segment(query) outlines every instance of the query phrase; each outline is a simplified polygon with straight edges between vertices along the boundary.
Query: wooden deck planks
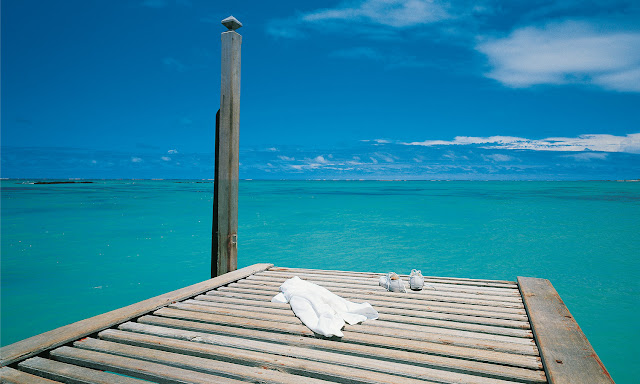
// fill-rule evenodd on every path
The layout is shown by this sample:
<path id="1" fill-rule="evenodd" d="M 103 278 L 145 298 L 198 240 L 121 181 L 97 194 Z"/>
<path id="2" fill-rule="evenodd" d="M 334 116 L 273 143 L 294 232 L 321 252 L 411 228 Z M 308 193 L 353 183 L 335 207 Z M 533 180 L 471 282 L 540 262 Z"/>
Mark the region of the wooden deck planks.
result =
<path id="1" fill-rule="evenodd" d="M 512 295 L 508 296 L 504 295 L 493 295 L 475 292 L 469 293 L 442 291 L 425 286 L 422 291 L 412 291 L 407 288 L 407 292 L 403 295 L 409 295 L 413 299 L 420 299 L 431 296 L 436 297 L 461 299 L 480 300 L 501 303 L 517 303 L 522 305 L 522 300 L 520 296 Z M 327 282 L 318 283 L 333 292 L 340 292 L 359 291 L 366 292 L 370 294 L 397 296 L 404 294 L 399 292 L 389 292 L 384 288 L 378 285 L 354 283 L 348 281 L 343 283 Z M 244 279 L 233 284 L 252 286 L 274 286 L 279 287 L 285 279 L 262 280 L 254 279 Z M 312 279 L 306 279 L 311 282 L 316 282 Z"/>
<path id="2" fill-rule="evenodd" d="M 388 292 L 377 284 L 381 273 L 337 271 L 274 267 L 270 264 L 259 264 L 45 333 L 1 349 L 0 383 L 141 383 L 145 380 L 167 383 L 219 383 L 264 382 L 283 384 L 332 382 L 374 384 L 455 383 L 488 384 L 526 383 L 612 382 L 588 342 L 549 282 L 541 279 L 518 278 L 518 283 L 512 281 L 425 276 L 426 289 L 404 293 Z M 347 299 L 358 302 L 367 301 L 379 311 L 379 319 L 343 328 L 344 337 L 327 339 L 314 334 L 292 313 L 289 305 L 269 302 L 284 281 L 294 275 L 321 285 Z"/>
<path id="3" fill-rule="evenodd" d="M 378 276 L 385 275 L 385 273 L 351 271 L 329 270 L 297 268 L 279 267 L 275 266 L 268 269 L 271 271 L 300 272 L 334 275 L 349 275 L 358 276 L 362 275 L 369 276 Z M 457 277 L 425 276 L 425 278 L 429 278 L 446 280 L 457 281 L 475 282 L 492 283 L 499 283 L 513 285 L 517 285 L 517 282 L 511 281 L 499 280 L 483 279 L 463 278 Z M 407 275 L 399 275 L 406 277 Z"/>
<path id="4" fill-rule="evenodd" d="M 448 371 L 473 374 L 483 373 L 486 377 L 491 377 L 528 382 L 546 382 L 543 371 L 452 358 L 422 353 L 401 351 L 323 339 L 308 338 L 286 335 L 273 335 L 258 331 L 238 329 L 234 332 L 223 332 L 217 333 L 191 331 L 129 322 L 118 327 L 128 332 L 117 334 L 112 330 L 102 331 L 100 338 L 125 337 L 133 337 L 131 333 L 139 333 L 207 344 L 222 345 L 274 353 L 277 349 L 291 357 L 290 349 L 279 349 L 278 345 L 302 348 L 306 351 L 296 356 L 314 360 L 318 359 L 324 361 L 328 359 L 324 352 L 337 353 L 342 357 L 340 364 L 349 366 L 350 358 L 345 359 L 344 355 L 364 357 L 389 362 L 399 362 L 415 367 L 422 366 L 432 368 L 444 369 Z M 164 342 L 156 347 L 163 348 Z"/>
<path id="5" fill-rule="evenodd" d="M 147 326 L 146 334 L 142 334 L 110 330 L 100 333 L 101 338 L 124 343 L 171 351 L 196 356 L 232 361 L 259 366 L 267 365 L 293 374 L 331 380 L 338 378 L 348 381 L 370 382 L 372 375 L 376 381 L 393 383 L 405 381 L 401 377 L 432 381 L 476 383 L 499 383 L 505 381 L 436 369 L 380 360 L 368 357 L 350 356 L 346 358 L 342 353 L 315 350 L 302 347 L 232 337 L 225 335 L 210 335 L 166 328 Z M 373 376 L 370 371 L 378 372 Z"/>
<path id="6" fill-rule="evenodd" d="M 266 382 L 282 384 L 297 384 L 303 381 L 313 384 L 325 383 L 325 381 L 284 373 L 279 370 L 274 370 L 275 366 L 268 368 L 263 365 L 249 366 L 245 364 L 237 364 L 217 359 L 215 354 L 210 355 L 210 359 L 191 355 L 150 348 L 146 348 L 122 343 L 87 338 L 74 342 L 74 347 L 84 351 L 91 351 L 129 358 L 136 359 L 181 369 L 186 369 L 214 376 L 216 381 L 220 378 L 230 378 L 236 380 L 249 380 L 257 382 Z M 162 343 L 170 341 L 162 339 Z M 228 354 L 234 352 L 227 349 Z"/>
<path id="7" fill-rule="evenodd" d="M 225 377 L 212 375 L 187 369 L 170 366 L 133 358 L 120 356 L 111 354 L 64 346 L 56 349 L 50 352 L 52 358 L 74 366 L 87 367 L 97 370 L 103 370 L 121 374 L 135 376 L 148 381 L 164 383 L 194 383 L 203 384 L 210 383 L 239 384 L 243 381 Z M 115 379 L 112 383 L 119 384 Z M 107 380 L 104 384 L 110 383 Z"/>
<path id="8" fill-rule="evenodd" d="M 536 339 L 541 348 L 541 356 L 550 383 L 555 384 L 584 383 L 613 383 L 612 379 L 590 344 L 558 294 L 549 281 L 545 279 L 518 277 L 518 282 Z"/>
<path id="9" fill-rule="evenodd" d="M 477 282 L 458 280 L 447 280 L 425 277 L 425 284 L 435 283 L 465 286 L 470 289 L 473 288 L 488 288 L 517 289 L 517 285 L 501 283 Z M 322 277 L 328 280 L 334 280 L 340 282 L 345 280 L 345 276 L 338 276 L 324 275 L 313 273 L 296 273 L 281 271 L 268 270 L 258 274 L 261 276 L 270 276 L 274 277 L 285 276 L 291 276 L 296 275 L 302 278 L 306 277 L 311 278 L 315 277 L 318 278 Z M 373 281 L 378 282 L 379 276 L 374 277 L 351 277 L 348 279 L 359 281 Z M 404 277 L 405 281 L 408 278 Z"/>
<path id="10" fill-rule="evenodd" d="M 427 309 L 424 307 L 437 307 L 441 308 L 445 311 L 454 311 L 451 313 L 468 313 L 480 316 L 504 318 L 518 320 L 527 320 L 526 311 L 524 308 L 510 308 L 447 302 L 428 300 L 413 300 L 408 297 L 404 298 L 388 297 L 373 297 L 361 292 L 348 293 L 344 292 L 341 296 L 349 300 L 364 301 L 374 304 L 399 308 L 414 310 Z M 232 286 L 220 287 L 219 292 L 228 292 L 241 293 L 259 296 L 269 296 L 273 297 L 279 291 L 272 289 L 243 288 Z"/>
<path id="11" fill-rule="evenodd" d="M 344 337 L 339 340 L 340 344 L 331 344 L 336 348 L 340 349 L 343 344 L 352 343 L 377 347 L 431 354 L 472 360 L 533 369 L 541 369 L 542 365 L 539 356 L 513 354 L 485 349 L 472 348 L 389 337 L 373 335 L 356 334 L 345 339 Z M 156 316 L 144 316 L 138 319 L 139 323 L 203 332 L 242 335 L 259 335 L 260 340 L 278 341 L 285 337 L 292 336 L 300 343 L 313 343 L 318 340 L 327 341 L 315 338 L 310 331 L 301 333 L 299 328 L 289 328 L 290 332 L 275 330 L 270 323 L 263 327 L 257 327 L 255 321 L 249 324 L 253 327 L 245 327 L 243 323 L 221 324 L 209 323 Z"/>
<path id="12" fill-rule="evenodd" d="M 470 315 L 440 312 L 422 308 L 418 311 L 409 309 L 401 309 L 376 305 L 376 310 L 381 314 L 387 314 L 396 316 L 402 321 L 411 323 L 423 319 L 432 319 L 449 321 L 454 323 L 458 322 L 494 326 L 503 329 L 512 328 L 526 330 L 530 330 L 530 324 L 525 320 L 514 320 L 500 319 Z M 268 303 L 263 300 L 257 300 L 254 296 L 250 295 L 246 296 L 241 294 L 226 294 L 222 292 L 215 291 L 204 295 L 200 295 L 195 298 L 197 300 L 223 304 L 255 305 L 255 302 L 261 303 Z"/>
<path id="13" fill-rule="evenodd" d="M 370 327 L 381 328 L 394 332 L 408 332 L 412 334 L 432 333 L 470 338 L 487 339 L 493 340 L 497 342 L 516 343 L 528 345 L 532 344 L 533 335 L 502 335 L 494 333 L 480 332 L 476 329 L 459 329 L 446 326 L 451 322 L 443 322 L 436 324 L 411 324 L 399 322 L 382 320 L 378 319 L 378 321 L 373 321 L 355 326 L 348 326 L 344 329 L 350 329 L 359 330 L 364 333 L 371 333 L 376 334 L 375 330 L 371 331 Z M 205 305 L 203 305 L 193 299 L 188 302 L 181 302 L 170 305 L 169 308 L 175 308 L 189 311 L 236 316 L 246 318 L 265 319 L 296 324 L 301 324 L 300 321 L 290 309 L 282 308 L 281 309 L 258 306 L 257 310 L 246 310 L 251 307 L 224 307 L 208 305 L 208 302 L 201 302 Z"/>
<path id="14" fill-rule="evenodd" d="M 519 341 L 524 339 L 524 343 L 516 342 L 508 342 L 485 337 L 477 338 L 466 336 L 425 332 L 419 334 L 398 329 L 369 326 L 366 323 L 352 326 L 346 324 L 343 330 L 344 335 L 343 340 L 349 340 L 375 336 L 399 339 L 403 341 L 425 342 L 481 349 L 489 349 L 502 352 L 525 355 L 537 356 L 538 352 L 534 341 L 528 339 L 512 338 Z M 264 314 L 249 317 L 230 314 L 225 315 L 213 313 L 207 313 L 169 308 L 163 308 L 154 312 L 154 315 L 202 322 L 209 322 L 217 324 L 231 324 L 248 328 L 261 329 L 268 329 L 272 331 L 284 333 L 314 335 L 296 316 L 280 316 Z"/>
<path id="15" fill-rule="evenodd" d="M 528 322 L 528 318 L 526 315 L 526 311 L 522 310 L 523 313 L 490 312 L 485 310 L 481 310 L 471 307 L 471 309 L 456 307 L 443 306 L 442 303 L 426 303 L 410 305 L 389 301 L 366 299 L 359 295 L 340 295 L 349 300 L 362 302 L 366 301 L 377 308 L 383 308 L 396 309 L 407 312 L 414 313 L 417 317 L 424 311 L 448 314 L 463 315 L 500 320 L 509 320 L 521 323 Z M 207 291 L 206 295 L 248 299 L 263 301 L 266 297 L 274 295 L 260 293 L 252 293 L 238 292 L 230 290 Z"/>
<path id="16" fill-rule="evenodd" d="M 388 326 L 395 327 L 402 327 L 403 324 L 429 326 L 470 331 L 490 334 L 511 336 L 529 338 L 533 338 L 533 333 L 529 330 L 471 323 L 462 321 L 451 321 L 390 314 L 378 311 L 379 315 L 378 322 L 389 323 Z M 260 307 L 260 312 L 275 314 L 284 314 L 291 315 L 292 313 L 288 304 L 259 301 L 242 300 L 228 301 L 216 301 L 216 296 L 199 296 L 195 299 L 187 300 L 181 303 L 205 306 L 216 307 L 232 309 L 238 311 L 246 310 L 247 306 L 255 306 Z"/>

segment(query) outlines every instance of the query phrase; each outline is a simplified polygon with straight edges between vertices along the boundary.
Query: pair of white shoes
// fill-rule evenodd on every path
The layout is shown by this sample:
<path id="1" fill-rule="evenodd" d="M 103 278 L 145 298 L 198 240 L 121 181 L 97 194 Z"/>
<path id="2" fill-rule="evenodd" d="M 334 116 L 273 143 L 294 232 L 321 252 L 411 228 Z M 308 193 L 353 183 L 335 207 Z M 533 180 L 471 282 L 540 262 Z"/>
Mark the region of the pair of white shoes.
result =
<path id="1" fill-rule="evenodd" d="M 379 281 L 379 285 L 392 292 L 402 292 L 406 293 L 406 289 L 404 281 L 394 272 L 390 272 L 386 275 L 380 277 Z M 424 285 L 424 278 L 422 275 L 420 270 L 413 269 L 409 277 L 409 285 L 412 290 L 422 290 Z"/>

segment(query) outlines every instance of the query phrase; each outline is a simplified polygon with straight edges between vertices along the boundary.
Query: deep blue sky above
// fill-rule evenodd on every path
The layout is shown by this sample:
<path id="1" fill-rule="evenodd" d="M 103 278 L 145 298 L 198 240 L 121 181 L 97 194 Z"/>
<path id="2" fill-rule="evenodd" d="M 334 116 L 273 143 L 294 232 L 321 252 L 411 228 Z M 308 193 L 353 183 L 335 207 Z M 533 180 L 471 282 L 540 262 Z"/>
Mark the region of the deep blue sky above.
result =
<path id="1" fill-rule="evenodd" d="M 291 179 L 337 178 L 401 179 L 640 179 L 640 4 L 636 1 L 430 1 L 408 0 L 321 1 L 247 1 L 219 2 L 188 0 L 56 1 L 2 0 L 2 11 L 2 177 L 99 178 L 213 178 L 214 115 L 219 106 L 221 20 L 231 14 L 243 22 L 241 123 L 241 177 Z"/>

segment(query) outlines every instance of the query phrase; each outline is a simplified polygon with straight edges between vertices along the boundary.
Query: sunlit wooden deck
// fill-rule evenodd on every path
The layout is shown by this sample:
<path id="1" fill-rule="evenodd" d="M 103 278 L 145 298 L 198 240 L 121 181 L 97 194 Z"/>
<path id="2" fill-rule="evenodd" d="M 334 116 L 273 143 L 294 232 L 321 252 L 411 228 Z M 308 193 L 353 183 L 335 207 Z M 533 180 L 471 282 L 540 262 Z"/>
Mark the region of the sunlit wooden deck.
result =
<path id="1" fill-rule="evenodd" d="M 57 329 L 2 348 L 0 378 L 8 383 L 142 383 L 146 381 L 166 383 L 237 383 L 241 382 L 302 383 L 338 382 L 343 383 L 583 383 L 612 382 L 606 370 L 549 282 L 543 279 L 519 278 L 517 282 L 509 281 L 425 277 L 425 290 L 391 293 L 378 286 L 378 273 L 279 268 L 266 264 L 257 264 L 201 283 Z M 270 303 L 281 283 L 294 275 L 319 284 L 350 301 L 369 301 L 380 314 L 380 319 L 345 327 L 343 339 L 328 339 L 317 337 L 295 317 L 288 304 Z"/>

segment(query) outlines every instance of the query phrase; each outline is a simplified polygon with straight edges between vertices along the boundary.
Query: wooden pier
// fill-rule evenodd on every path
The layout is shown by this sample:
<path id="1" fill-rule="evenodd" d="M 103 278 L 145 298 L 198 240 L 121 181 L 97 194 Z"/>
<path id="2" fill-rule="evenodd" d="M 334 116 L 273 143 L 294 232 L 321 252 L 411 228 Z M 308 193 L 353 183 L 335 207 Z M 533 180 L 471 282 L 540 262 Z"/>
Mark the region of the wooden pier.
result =
<path id="1" fill-rule="evenodd" d="M 0 381 L 10 383 L 143 383 L 148 381 L 162 383 L 316 383 L 327 382 L 350 383 L 612 383 L 611 378 L 556 292 L 546 279 L 518 278 L 518 282 L 425 276 L 425 290 L 394 294 L 378 286 L 379 274 L 372 273 L 274 267 L 270 264 L 256 264 L 200 283 L 35 336 L 0 349 Z M 380 314 L 380 319 L 344 327 L 344 338 L 328 339 L 315 335 L 299 321 L 288 305 L 270 302 L 282 282 L 294 276 L 314 282 L 351 301 L 368 301 Z"/>

